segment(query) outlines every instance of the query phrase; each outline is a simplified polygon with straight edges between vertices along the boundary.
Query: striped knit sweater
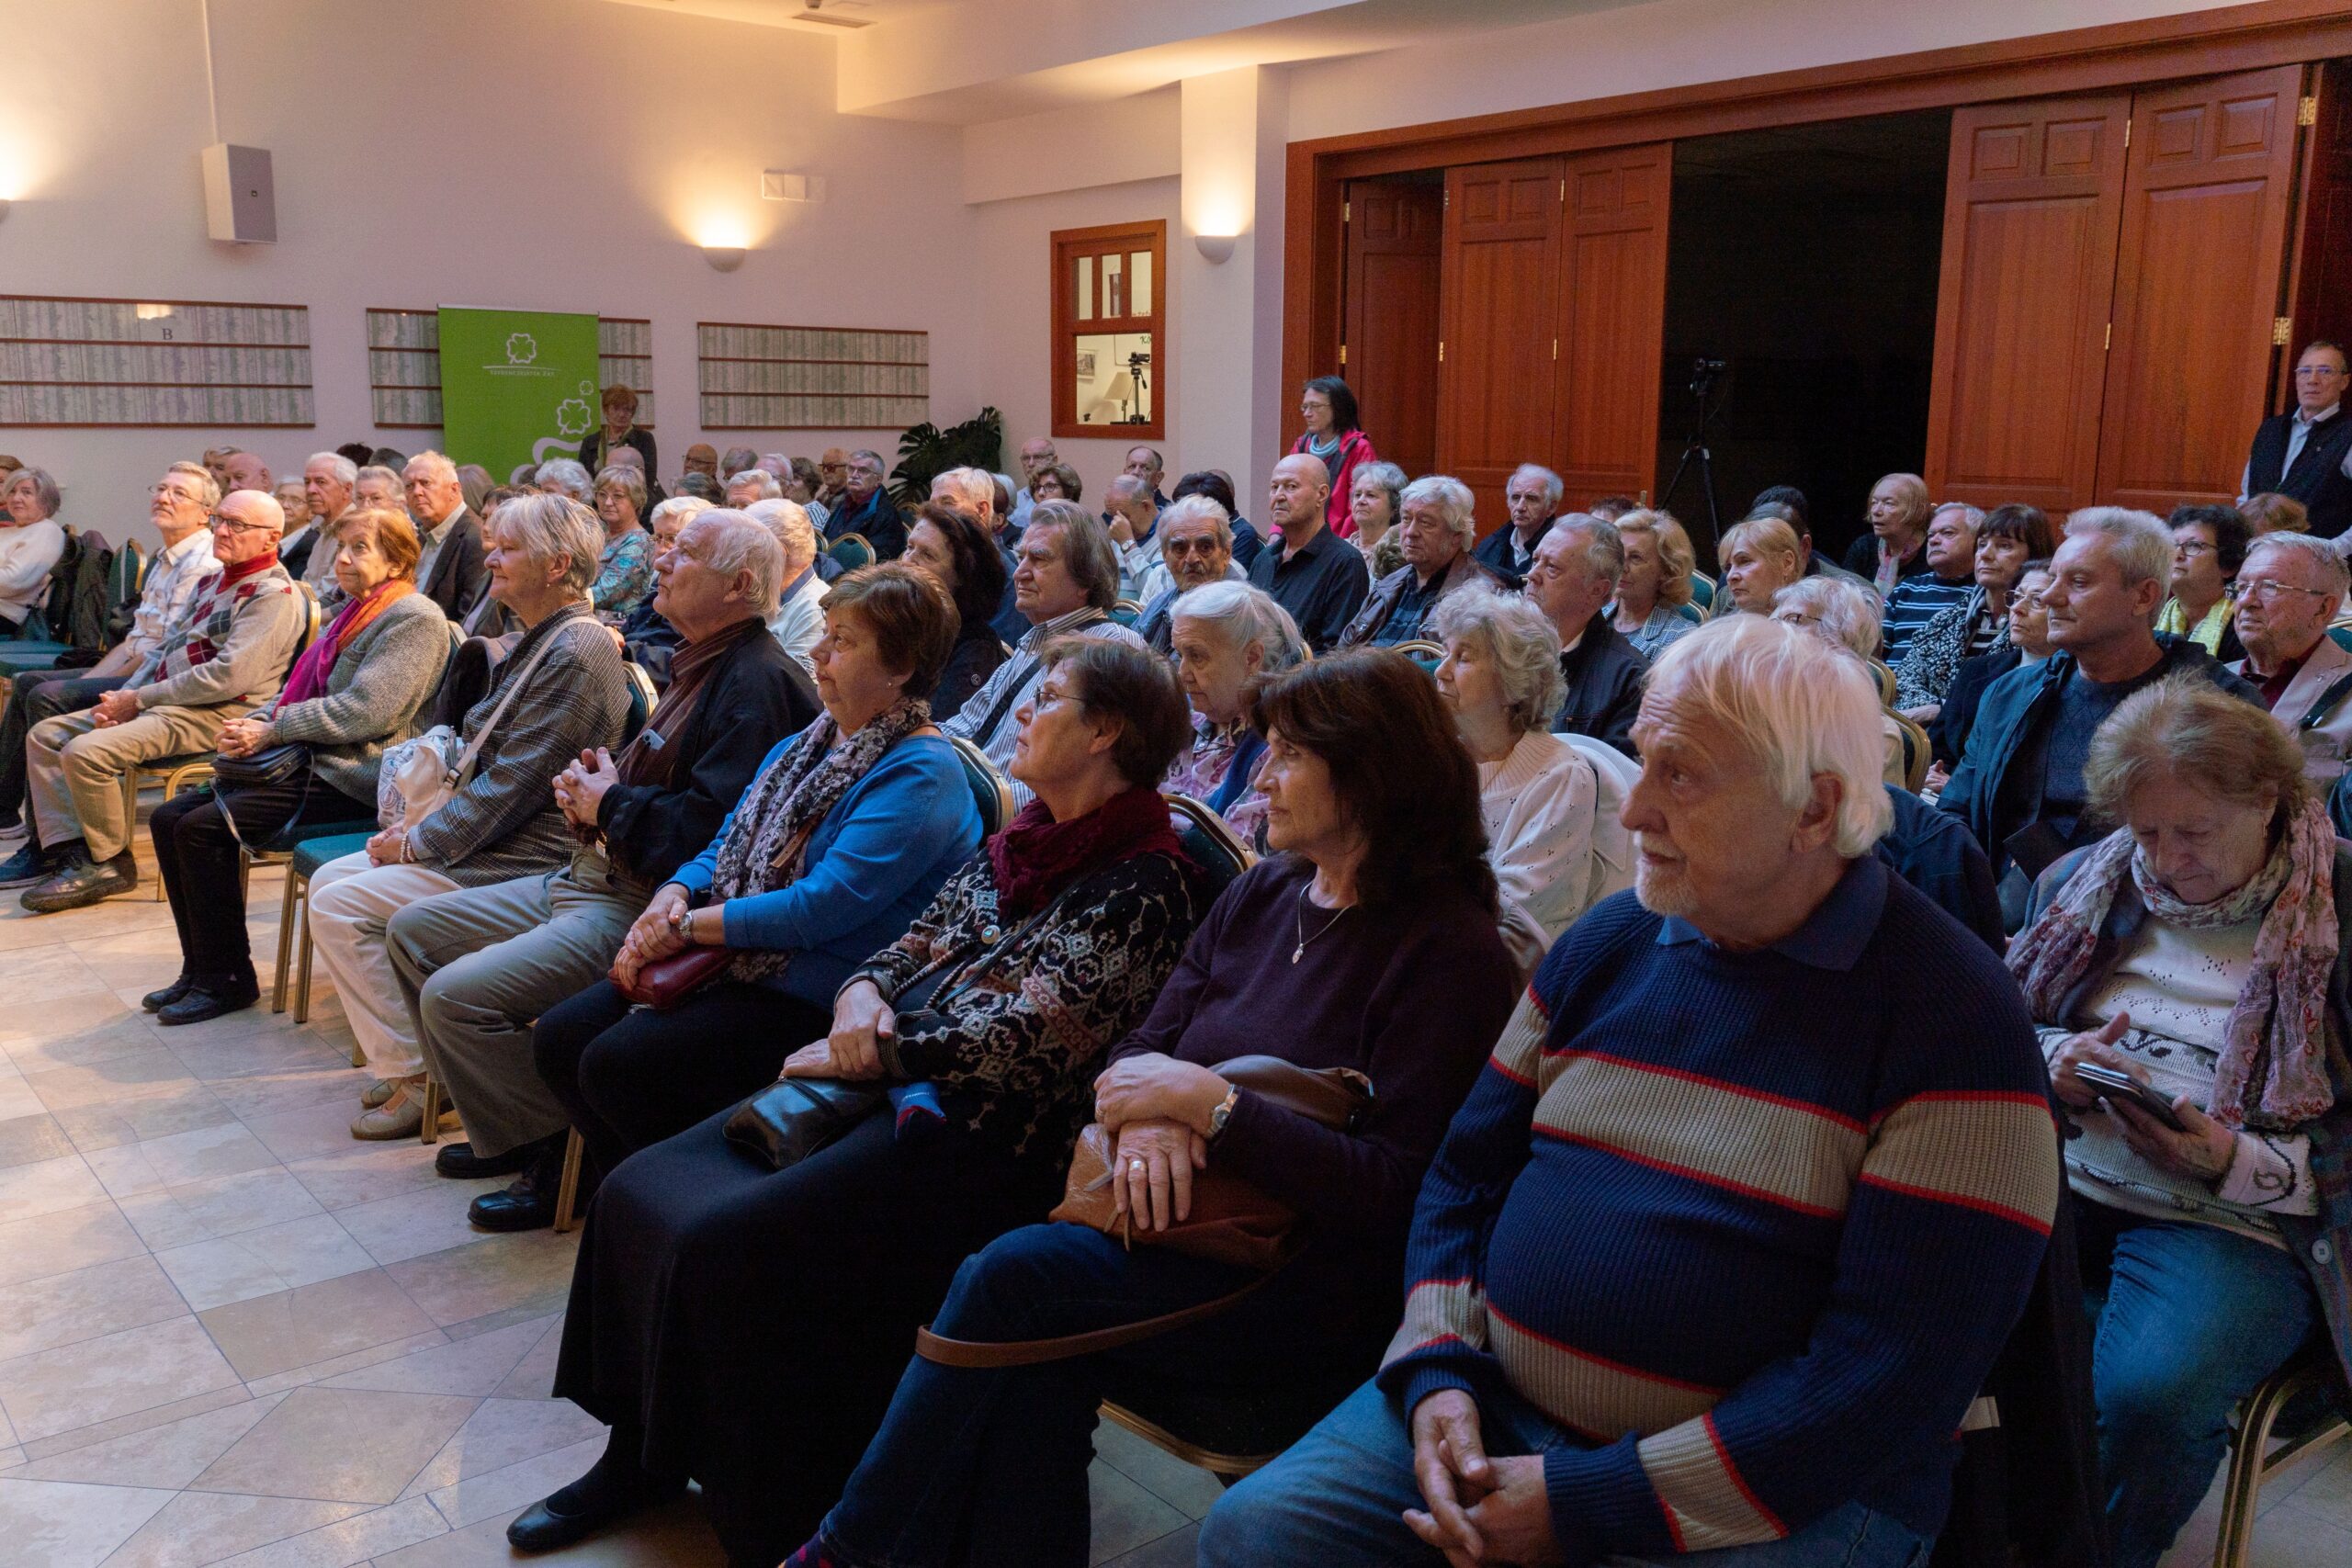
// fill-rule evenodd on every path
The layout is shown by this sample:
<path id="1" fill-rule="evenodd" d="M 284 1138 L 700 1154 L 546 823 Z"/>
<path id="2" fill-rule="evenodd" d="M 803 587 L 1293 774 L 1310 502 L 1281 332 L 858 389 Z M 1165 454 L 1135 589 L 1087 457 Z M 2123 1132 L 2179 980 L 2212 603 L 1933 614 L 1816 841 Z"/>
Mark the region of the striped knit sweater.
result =
<path id="1" fill-rule="evenodd" d="M 1809 922 L 1770 950 L 1731 953 L 1621 893 L 1590 910 L 1553 948 L 1425 1179 L 1409 1244 L 1407 1312 L 1380 1378 L 1408 1407 L 1438 1389 L 1515 1393 L 1587 1442 L 1561 1445 L 1544 1458 L 1555 1529 L 1571 1564 L 1770 1542 L 1854 1499 L 1929 1536 L 1942 1527 L 1960 1424 L 2027 1298 L 2059 1199 L 2059 1151 L 2032 1026 L 2013 984 L 1985 947 L 1871 856 L 1856 861 Z"/>

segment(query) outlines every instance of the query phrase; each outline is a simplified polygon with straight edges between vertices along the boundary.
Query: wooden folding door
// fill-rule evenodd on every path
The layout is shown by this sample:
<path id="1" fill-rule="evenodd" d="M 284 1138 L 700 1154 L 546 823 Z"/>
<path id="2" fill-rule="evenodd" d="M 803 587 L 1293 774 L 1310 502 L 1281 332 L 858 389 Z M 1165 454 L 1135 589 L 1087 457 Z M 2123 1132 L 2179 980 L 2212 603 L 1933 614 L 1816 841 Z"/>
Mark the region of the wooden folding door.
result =
<path id="1" fill-rule="evenodd" d="M 1637 496 L 1654 488 L 1668 257 L 1668 227 L 1672 161 L 1669 144 L 1653 144 L 1571 156 L 1565 162 L 1565 220 L 1557 310 L 1555 428 L 1544 461 L 1563 475 L 1565 505 L 1573 509 L 1611 492 Z"/>
<path id="2" fill-rule="evenodd" d="M 1437 376 L 1444 187 L 1434 182 L 1367 178 L 1344 186 L 1343 221 L 1346 225 L 1344 322 L 1340 372 L 1355 393 L 1376 450 L 1413 476 L 1431 471 L 1436 455 Z"/>

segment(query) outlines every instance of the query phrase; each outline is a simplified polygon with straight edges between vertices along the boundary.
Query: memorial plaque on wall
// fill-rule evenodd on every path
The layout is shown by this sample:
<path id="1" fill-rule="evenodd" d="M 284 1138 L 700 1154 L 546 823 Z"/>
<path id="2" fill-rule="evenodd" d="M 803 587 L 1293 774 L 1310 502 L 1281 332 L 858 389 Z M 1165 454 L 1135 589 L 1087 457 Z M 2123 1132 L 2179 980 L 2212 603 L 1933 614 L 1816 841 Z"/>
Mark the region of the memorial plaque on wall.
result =
<path id="1" fill-rule="evenodd" d="M 919 332 L 698 322 L 698 379 L 703 428 L 714 430 L 900 428 L 928 421 L 928 333 Z"/>
<path id="2" fill-rule="evenodd" d="M 303 306 L 0 295 L 0 425 L 113 427 L 204 426 L 257 428 L 304 428 L 315 423 L 308 313 Z"/>

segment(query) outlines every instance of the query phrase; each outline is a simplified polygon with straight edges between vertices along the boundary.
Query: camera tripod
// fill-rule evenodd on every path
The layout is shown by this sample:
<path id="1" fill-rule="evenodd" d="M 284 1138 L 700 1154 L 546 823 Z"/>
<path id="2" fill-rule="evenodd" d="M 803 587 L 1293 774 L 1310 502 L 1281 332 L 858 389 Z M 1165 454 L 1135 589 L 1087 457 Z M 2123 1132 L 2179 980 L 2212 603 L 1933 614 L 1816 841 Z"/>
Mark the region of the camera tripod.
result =
<path id="1" fill-rule="evenodd" d="M 1722 529 L 1709 438 L 1711 427 L 1727 401 L 1727 361 L 1702 356 L 1695 360 L 1690 389 L 1695 401 L 1691 432 L 1669 481 L 1654 505 L 1667 511 L 1685 478 L 1694 468 L 1705 502 L 1709 527 L 1704 556 L 1712 560 Z M 1725 385 L 1724 397 L 1714 396 L 1719 385 Z"/>

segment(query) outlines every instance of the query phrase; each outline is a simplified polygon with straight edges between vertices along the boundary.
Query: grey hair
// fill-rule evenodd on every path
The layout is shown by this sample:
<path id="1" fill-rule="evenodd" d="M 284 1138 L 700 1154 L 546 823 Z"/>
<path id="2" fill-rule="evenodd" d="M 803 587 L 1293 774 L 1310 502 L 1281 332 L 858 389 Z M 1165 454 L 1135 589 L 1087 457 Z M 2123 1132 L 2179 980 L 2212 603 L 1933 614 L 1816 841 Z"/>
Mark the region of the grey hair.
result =
<path id="1" fill-rule="evenodd" d="M 1881 639 L 1882 608 L 1876 593 L 1860 583 L 1824 575 L 1804 578 L 1775 593 L 1773 609 L 1794 608 L 1812 612 L 1818 632 L 1865 660 L 1873 659 Z"/>
<path id="2" fill-rule="evenodd" d="M 805 508 L 799 503 L 783 498 L 770 498 L 756 502 L 741 512 L 770 532 L 787 559 L 804 555 L 812 560 L 818 548 L 815 528 Z"/>
<path id="3" fill-rule="evenodd" d="M 1062 529 L 1066 565 L 1093 607 L 1107 613 L 1118 603 L 1119 570 L 1115 545 L 1099 517 L 1079 503 L 1049 499 L 1034 505 L 1027 529 L 1047 526 Z"/>
<path id="4" fill-rule="evenodd" d="M 757 454 L 746 446 L 730 446 L 722 457 L 718 464 L 722 481 L 732 477 L 736 473 L 753 467 L 757 461 Z"/>
<path id="5" fill-rule="evenodd" d="M 401 490 L 404 483 L 401 474 L 387 466 L 376 464 L 369 464 L 356 468 L 354 480 L 355 490 L 359 482 L 372 479 L 390 482 L 396 493 Z"/>
<path id="6" fill-rule="evenodd" d="M 15 470 L 0 479 L 0 497 L 21 481 L 30 482 L 46 517 L 53 518 L 62 507 L 62 496 L 59 487 L 51 475 L 44 468 L 28 466 Z"/>
<path id="7" fill-rule="evenodd" d="M 403 466 L 403 475 L 406 469 L 420 468 L 435 472 L 440 477 L 454 479 L 459 478 L 455 461 L 438 450 L 428 449 L 409 458 Z"/>
<path id="8" fill-rule="evenodd" d="M 750 488 L 758 491 L 757 502 L 781 498 L 782 489 L 776 476 L 755 467 L 739 470 L 724 481 L 723 491 L 730 491 L 740 488 Z"/>
<path id="9" fill-rule="evenodd" d="M 1539 477 L 1544 485 L 1546 507 L 1556 507 L 1564 494 L 1565 487 L 1562 478 L 1555 472 L 1538 464 L 1530 462 L 1520 465 L 1510 478 L 1514 481 L 1524 476 L 1531 475 Z"/>
<path id="10" fill-rule="evenodd" d="M 1513 731 L 1521 735 L 1548 728 L 1566 696 L 1566 684 L 1560 669 L 1561 639 L 1546 615 L 1531 600 L 1479 583 L 1444 597 L 1434 609 L 1427 625 L 1432 635 L 1442 640 L 1462 639 L 1482 646 L 1498 671 Z"/>
<path id="11" fill-rule="evenodd" d="M 1468 486 L 1451 475 L 1430 475 L 1412 481 L 1404 488 L 1397 503 L 1398 522 L 1405 505 L 1419 501 L 1433 502 L 1449 525 L 1466 545 L 1476 541 L 1475 499 Z"/>
<path id="12" fill-rule="evenodd" d="M 791 459 L 787 455 L 778 452 L 761 454 L 754 466 L 774 475 L 780 480 L 791 472 Z M 767 466 L 772 463 L 778 466 L 772 468 Z"/>
<path id="13" fill-rule="evenodd" d="M 2258 550 L 2276 550 L 2308 560 L 2323 577 L 2325 592 L 2342 597 L 2352 589 L 2352 566 L 2337 548 L 2337 541 L 2297 533 L 2274 533 L 2256 537 L 2249 543 L 2246 553 L 2248 562 Z"/>
<path id="14" fill-rule="evenodd" d="M 1173 502 L 1159 515 L 1158 525 L 1162 530 L 1174 524 L 1207 521 L 1213 523 L 1221 547 L 1230 554 L 1233 542 L 1229 515 L 1224 507 L 1211 496 L 1196 492 Z"/>
<path id="15" fill-rule="evenodd" d="M 2078 509 L 2069 516 L 2063 534 L 2067 540 L 2097 535 L 2106 539 L 2121 571 L 2123 586 L 2129 588 L 2146 581 L 2155 581 L 2164 594 L 2169 594 L 2174 545 L 2170 532 L 2163 521 L 2148 512 L 2115 506 L 2102 505 Z"/>
<path id="16" fill-rule="evenodd" d="M 1357 469 L 1351 484 L 1369 479 L 1386 492 L 1390 505 L 1393 523 L 1401 507 L 1400 494 L 1409 479 L 1400 466 L 1385 460 L 1366 464 Z"/>
<path id="17" fill-rule="evenodd" d="M 536 482 L 544 488 L 552 486 L 560 490 L 571 498 L 583 503 L 593 503 L 594 483 L 586 468 L 574 459 L 556 458 L 542 464 L 536 476 Z"/>
<path id="18" fill-rule="evenodd" d="M 1810 796 L 1812 777 L 1826 772 L 1842 784 L 1834 839 L 1838 854 L 1850 860 L 1867 853 L 1891 826 L 1892 806 L 1883 781 L 1885 755 L 1880 696 L 1867 667 L 1818 636 L 1759 615 L 1738 615 L 1712 619 L 1666 647 L 1651 668 L 1643 710 L 1687 706 L 1707 713 L 1733 733 L 1756 760 L 1762 775 L 1786 807 L 1800 809 Z"/>
<path id="19" fill-rule="evenodd" d="M 1203 585 L 1182 593 L 1170 608 L 1170 620 L 1188 619 L 1218 626 L 1235 647 L 1244 649 L 1254 643 L 1261 648 L 1263 670 L 1271 671 L 1293 668 L 1307 656 L 1305 642 L 1291 614 L 1264 592 L 1244 582 L 1224 581 Z"/>
<path id="20" fill-rule="evenodd" d="M 1957 511 L 1962 513 L 1962 521 L 1973 537 L 1981 533 L 1986 514 L 1984 510 L 1963 502 L 1949 501 L 1936 505 L 1929 513 L 1928 521 L 1931 525 L 1936 518 L 1947 512 Z"/>
<path id="21" fill-rule="evenodd" d="M 1555 519 L 1551 532 L 1563 535 L 1581 531 L 1589 534 L 1583 552 L 1588 571 L 1614 585 L 1622 579 L 1625 559 L 1625 547 L 1617 525 L 1588 513 L 1568 513 Z"/>
<path id="22" fill-rule="evenodd" d="M 510 536 L 527 558 L 543 564 L 566 557 L 568 563 L 562 584 L 573 598 L 584 598 L 599 572 L 601 553 L 606 542 L 604 525 L 591 508 L 569 496 L 540 493 L 514 498 L 499 507 L 492 527 Z M 575 462 L 570 466 L 584 474 L 584 469 Z"/>
<path id="23" fill-rule="evenodd" d="M 944 470 L 933 477 L 931 488 L 932 497 L 938 498 L 944 490 L 974 514 L 983 516 L 994 515 L 996 489 L 994 479 L 983 470 L 970 467 L 958 467 Z"/>
<path id="24" fill-rule="evenodd" d="M 855 463 L 862 459 L 872 462 L 878 469 L 887 474 L 888 465 L 879 453 L 869 449 L 859 448 L 852 450 L 848 455 L 851 462 Z"/>
<path id="25" fill-rule="evenodd" d="M 1106 506 L 1115 505 L 1125 501 L 1139 497 L 1148 502 L 1155 491 L 1148 481 L 1122 471 L 1109 481 L 1105 488 L 1104 502 Z"/>
<path id="26" fill-rule="evenodd" d="M 208 513 L 218 506 L 221 499 L 221 492 L 217 479 L 199 463 L 183 461 L 171 464 L 165 472 L 186 475 L 197 482 L 198 498 Z"/>
<path id="27" fill-rule="evenodd" d="M 630 498 L 633 509 L 641 515 L 644 512 L 648 502 L 648 491 L 643 474 L 637 468 L 615 463 L 603 468 L 594 477 L 594 487 L 601 490 L 608 485 L 620 490 Z"/>
<path id="28" fill-rule="evenodd" d="M 647 521 L 648 527 L 668 516 L 682 515 L 688 520 L 705 511 L 717 509 L 713 502 L 700 497 L 678 496 L 668 498 L 655 507 Z"/>
<path id="29" fill-rule="evenodd" d="M 750 604 L 763 622 L 775 615 L 779 602 L 786 562 L 783 547 L 768 525 L 744 513 L 722 508 L 707 508 L 688 521 L 717 530 L 706 566 L 730 579 L 738 572 L 751 573 Z"/>
<path id="30" fill-rule="evenodd" d="M 325 463 L 330 466 L 330 473 L 334 479 L 346 488 L 356 486 L 358 471 L 358 465 L 338 452 L 324 451 L 312 454 L 304 463 L 305 471 L 311 465 Z"/>

